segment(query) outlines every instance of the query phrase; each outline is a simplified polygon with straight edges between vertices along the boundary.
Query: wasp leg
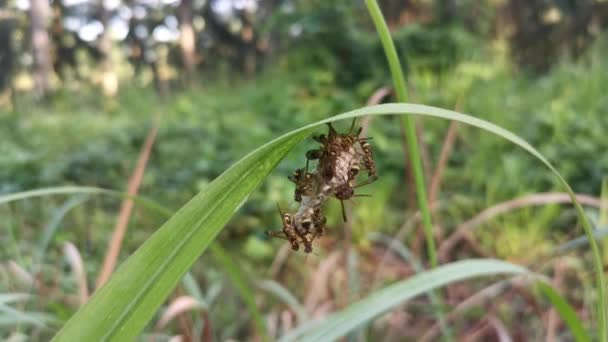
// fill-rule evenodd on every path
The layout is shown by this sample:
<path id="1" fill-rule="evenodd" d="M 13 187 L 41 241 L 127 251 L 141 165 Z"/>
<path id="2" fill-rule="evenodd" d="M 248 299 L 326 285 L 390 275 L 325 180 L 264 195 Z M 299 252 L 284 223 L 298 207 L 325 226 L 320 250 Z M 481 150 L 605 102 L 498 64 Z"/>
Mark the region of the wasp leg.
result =
<path id="1" fill-rule="evenodd" d="M 286 240 L 288 240 L 288 239 L 283 231 L 267 231 L 266 230 L 265 235 L 272 238 L 278 238 Z"/>
<path id="2" fill-rule="evenodd" d="M 344 222 L 347 222 L 347 217 L 344 205 L 344 201 L 342 200 L 340 200 L 341 208 L 342 215 Z"/>
<path id="3" fill-rule="evenodd" d="M 293 251 L 298 251 L 299 247 L 299 245 L 297 241 L 297 237 L 287 237 L 285 232 L 283 231 L 265 231 L 266 235 L 273 238 L 278 238 L 286 240 L 290 242 Z"/>
<path id="4" fill-rule="evenodd" d="M 334 128 L 331 123 L 327 123 L 328 127 L 328 139 L 333 140 L 338 134 L 336 130 Z"/>
<path id="5" fill-rule="evenodd" d="M 311 253 L 312 251 L 312 239 L 305 234 L 301 234 L 300 236 L 301 240 L 304 245 L 304 252 L 307 253 Z"/>
<path id="6" fill-rule="evenodd" d="M 323 155 L 323 151 L 320 149 L 313 149 L 315 150 L 310 150 L 306 152 L 306 158 L 309 160 L 315 160 L 320 159 Z"/>
<path id="7" fill-rule="evenodd" d="M 312 138 L 315 141 L 319 143 L 324 144 L 327 142 L 327 139 L 325 135 L 323 134 L 319 134 L 321 135 L 313 135 Z"/>
<path id="8" fill-rule="evenodd" d="M 353 118 L 350 129 L 349 130 L 349 134 L 352 134 L 353 133 L 356 122 L 356 118 Z M 362 128 L 360 126 L 359 131 L 360 132 Z M 358 133 L 357 136 L 359 135 Z"/>
<path id="9" fill-rule="evenodd" d="M 266 235 L 273 238 L 278 238 L 283 239 L 289 241 L 291 245 L 293 250 L 296 251 L 299 249 L 299 245 L 297 241 L 297 237 L 294 236 L 290 237 L 287 236 L 285 231 L 265 231 Z"/>
<path id="10" fill-rule="evenodd" d="M 324 227 L 319 225 L 320 226 L 316 226 L 313 235 L 312 240 L 316 239 L 316 238 L 324 235 Z"/>

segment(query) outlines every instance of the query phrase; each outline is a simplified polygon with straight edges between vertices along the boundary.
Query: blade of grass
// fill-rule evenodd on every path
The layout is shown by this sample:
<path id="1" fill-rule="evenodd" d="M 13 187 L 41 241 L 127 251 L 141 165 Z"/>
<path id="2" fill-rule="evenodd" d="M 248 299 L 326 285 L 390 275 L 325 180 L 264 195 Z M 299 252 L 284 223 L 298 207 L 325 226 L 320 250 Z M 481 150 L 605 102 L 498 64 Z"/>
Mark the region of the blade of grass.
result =
<path id="1" fill-rule="evenodd" d="M 273 280 L 265 280 L 257 283 L 258 287 L 267 291 L 273 294 L 279 298 L 293 310 L 296 315 L 299 322 L 307 321 L 309 317 L 305 309 L 302 305 L 293 294 L 279 283 Z"/>
<path id="2" fill-rule="evenodd" d="M 436 248 L 433 236 L 433 229 L 427 196 L 423 170 L 416 133 L 415 125 L 413 119 L 408 116 L 403 116 L 403 124 L 405 129 L 410 162 L 413 168 L 418 204 L 422 213 L 429 257 L 432 267 L 436 267 L 438 263 Z M 379 7 L 375 0 L 366 0 L 366 5 L 371 16 L 384 49 L 392 76 L 397 100 L 401 102 L 407 102 L 407 91 L 406 84 L 400 62 L 390 32 Z"/>
<path id="3" fill-rule="evenodd" d="M 553 256 L 565 254 L 573 250 L 584 246 L 588 246 L 589 242 L 589 238 L 585 235 L 573 239 L 563 243 L 556 247 L 553 252 Z M 594 230 L 594 237 L 597 242 L 602 241 L 608 234 L 608 224 L 607 226 L 599 227 Z"/>
<path id="4" fill-rule="evenodd" d="M 438 260 L 436 247 L 434 239 L 432 220 L 426 190 L 423 165 L 419 149 L 416 131 L 416 125 L 412 117 L 406 116 L 402 116 L 402 125 L 404 126 L 409 158 L 413 173 L 417 199 L 419 208 L 422 214 L 424 231 L 426 240 L 428 257 L 433 268 L 438 266 Z M 366 4 L 371 17 L 373 21 L 382 44 L 388 62 L 394 85 L 397 101 L 402 102 L 407 102 L 407 90 L 405 78 L 397 52 L 389 30 L 380 8 L 375 0 L 366 0 Z M 435 310 L 437 318 L 441 323 L 442 331 L 445 338 L 449 341 L 454 339 L 450 330 L 445 323 L 445 317 L 442 296 L 431 296 L 436 299 L 438 305 Z"/>
<path id="5" fill-rule="evenodd" d="M 593 237 L 591 226 L 583 210 L 569 185 L 547 159 L 525 141 L 509 131 L 476 117 L 430 106 L 400 103 L 396 104 L 385 104 L 357 109 L 306 126 L 281 136 L 257 149 L 232 166 L 175 214 L 132 255 L 118 269 L 106 285 L 97 291 L 85 306 L 76 313 L 56 336 L 55 340 L 97 340 L 110 337 L 133 339 L 152 316 L 187 270 L 207 247 L 247 196 L 294 146 L 312 132 L 313 128 L 328 122 L 368 115 L 408 114 L 455 120 L 484 130 L 507 140 L 530 153 L 548 167 L 567 190 L 575 206 L 579 218 L 591 243 L 598 295 L 598 309 L 600 317 L 597 329 L 603 337 L 605 333 L 605 283 L 599 249 Z"/>
<path id="6" fill-rule="evenodd" d="M 400 240 L 378 233 L 372 233 L 367 236 L 370 240 L 386 244 L 388 249 L 395 252 L 414 269 L 415 273 L 419 273 L 424 271 L 424 267 L 421 263 Z M 442 310 L 443 303 L 435 291 L 429 291 L 427 294 L 431 303 L 433 311 Z M 447 318 L 442 314 L 437 321 L 440 327 L 440 329 L 444 335 L 448 325 Z M 382 265 L 379 264 L 374 276 L 374 284 L 379 279 L 380 273 L 382 270 Z"/>
<path id="7" fill-rule="evenodd" d="M 55 336 L 55 341 L 93 340 L 108 339 L 133 340 L 141 330 L 192 264 L 208 246 L 249 194 L 296 144 L 308 136 L 312 129 L 310 127 L 285 136 L 263 146 L 234 165 L 215 180 L 174 215 L 148 240 L 116 270 L 108 282 L 94 294 L 87 304 L 80 309 Z"/>
<path id="8" fill-rule="evenodd" d="M 19 192 L 0 196 L 0 204 L 8 203 L 13 201 L 31 198 L 48 196 L 53 195 L 86 194 L 102 194 L 120 198 L 129 198 L 136 202 L 145 206 L 165 216 L 171 216 L 173 212 L 158 204 L 154 201 L 141 196 L 132 196 L 120 191 L 94 187 L 80 186 L 59 186 Z"/>
<path id="9" fill-rule="evenodd" d="M 562 296 L 551 286 L 543 282 L 537 282 L 536 284 L 542 294 L 548 298 L 553 306 L 567 325 L 576 341 L 579 342 L 585 342 L 592 340 L 583 327 L 582 323 L 576 314 L 574 310 Z"/>
<path id="10" fill-rule="evenodd" d="M 188 294 L 198 300 L 205 308 L 207 310 L 209 309 L 209 305 L 206 301 L 200 288 L 193 275 L 189 272 L 187 272 L 182 279 L 182 285 Z"/>
<path id="11" fill-rule="evenodd" d="M 214 257 L 228 275 L 233 285 L 236 289 L 248 308 L 249 312 L 253 314 L 253 321 L 256 327 L 257 332 L 261 334 L 264 340 L 269 340 L 263 318 L 257 307 L 254 294 L 247 280 L 242 276 L 240 268 L 223 248 L 219 244 L 215 243 L 210 246 L 211 251 Z"/>
<path id="12" fill-rule="evenodd" d="M 58 321 L 52 316 L 44 313 L 38 312 L 24 312 L 8 306 L 0 304 L 0 327 L 6 326 L 13 328 L 17 325 L 25 324 L 28 325 L 33 325 L 42 328 L 47 328 L 49 325 L 54 324 Z"/>
<path id="13" fill-rule="evenodd" d="M 279 340 L 282 341 L 328 341 L 335 340 L 374 318 L 396 307 L 417 296 L 450 283 L 475 277 L 505 274 L 520 274 L 529 273 L 526 269 L 520 266 L 498 260 L 486 259 L 460 261 L 444 265 L 418 274 L 406 280 L 398 282 L 375 292 L 363 300 L 353 304 L 341 311 L 298 327 Z"/>
<path id="14" fill-rule="evenodd" d="M 72 209 L 88 200 L 87 196 L 76 196 L 65 202 L 53 215 L 53 216 L 47 225 L 43 228 L 42 235 L 39 241 L 37 248 L 35 262 L 33 266 L 33 273 L 39 272 L 38 271 L 51 241 L 66 214 Z"/>

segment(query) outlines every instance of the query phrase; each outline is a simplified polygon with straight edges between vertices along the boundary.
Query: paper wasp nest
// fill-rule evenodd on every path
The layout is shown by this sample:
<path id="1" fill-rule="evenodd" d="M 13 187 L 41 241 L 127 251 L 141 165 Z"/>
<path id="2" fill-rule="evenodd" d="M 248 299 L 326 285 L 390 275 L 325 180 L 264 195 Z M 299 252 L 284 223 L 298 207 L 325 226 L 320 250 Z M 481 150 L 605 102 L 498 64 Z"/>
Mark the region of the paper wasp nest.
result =
<path id="1" fill-rule="evenodd" d="M 375 166 L 371 148 L 366 138 L 359 138 L 360 128 L 355 135 L 353 131 L 354 127 L 354 120 L 350 132 L 345 134 L 340 134 L 328 123 L 328 135 L 313 136 L 313 139 L 322 145 L 317 149 L 311 150 L 306 153 L 307 162 L 305 168 L 296 170 L 289 178 L 296 186 L 294 197 L 300 205 L 295 214 L 284 213 L 280 210 L 283 227 L 281 231 L 268 232 L 269 235 L 287 239 L 291 243 L 293 250 L 298 250 L 300 243 L 304 245 L 305 253 L 312 252 L 312 242 L 318 237 L 323 235 L 326 221 L 323 211 L 324 205 L 329 198 L 334 197 L 341 201 L 344 221 L 346 218 L 344 212 L 343 201 L 355 196 L 354 189 L 359 186 L 371 183 L 377 179 Z M 354 183 L 361 165 L 368 171 L 368 177 L 363 183 L 356 185 Z M 310 160 L 317 160 L 315 170 L 309 171 Z"/>

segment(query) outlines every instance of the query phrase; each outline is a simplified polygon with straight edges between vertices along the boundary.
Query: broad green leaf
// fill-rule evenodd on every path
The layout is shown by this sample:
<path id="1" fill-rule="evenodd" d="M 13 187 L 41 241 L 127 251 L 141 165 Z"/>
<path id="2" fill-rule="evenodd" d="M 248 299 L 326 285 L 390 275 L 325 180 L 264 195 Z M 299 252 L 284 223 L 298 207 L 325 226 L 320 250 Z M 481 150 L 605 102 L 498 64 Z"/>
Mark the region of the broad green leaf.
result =
<path id="1" fill-rule="evenodd" d="M 131 256 L 118 269 L 106 285 L 95 293 L 89 302 L 85 305 L 69 320 L 55 338 L 60 341 L 116 339 L 131 340 L 140 332 L 187 270 L 209 245 L 238 207 L 285 155 L 299 142 L 312 132 L 313 128 L 327 122 L 367 115 L 410 114 L 454 120 L 480 128 L 508 140 L 532 154 L 552 170 L 571 196 L 586 233 L 590 238 L 596 275 L 596 284 L 599 302 L 600 332 L 605 331 L 605 284 L 599 251 L 591 232 L 591 227 L 571 189 L 557 171 L 537 150 L 513 133 L 481 119 L 452 111 L 429 106 L 402 103 L 398 104 L 385 104 L 357 109 L 304 127 L 286 134 L 264 145 L 239 161 L 215 180 L 176 213 Z"/>
<path id="2" fill-rule="evenodd" d="M 540 290 L 550 301 L 562 319 L 568 326 L 576 342 L 584 342 L 591 341 L 591 339 L 583 327 L 582 323 L 571 306 L 567 302 L 553 287 L 543 282 L 537 282 L 537 285 Z"/>
<path id="3" fill-rule="evenodd" d="M 304 324 L 280 339 L 280 341 L 331 341 L 337 339 L 383 313 L 395 308 L 412 298 L 451 283 L 475 277 L 505 274 L 523 274 L 528 272 L 524 267 L 502 261 L 487 259 L 460 261 L 441 266 L 431 270 L 419 273 L 409 279 L 398 282 L 375 292 L 366 298 L 349 306 L 342 311 L 330 315 L 319 320 Z"/>

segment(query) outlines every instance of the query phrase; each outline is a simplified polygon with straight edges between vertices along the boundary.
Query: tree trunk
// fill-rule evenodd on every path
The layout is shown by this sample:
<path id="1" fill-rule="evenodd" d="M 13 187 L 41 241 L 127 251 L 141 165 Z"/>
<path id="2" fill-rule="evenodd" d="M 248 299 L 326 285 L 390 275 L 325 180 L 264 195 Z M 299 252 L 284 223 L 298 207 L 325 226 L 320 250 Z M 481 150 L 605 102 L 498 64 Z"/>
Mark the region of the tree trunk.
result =
<path id="1" fill-rule="evenodd" d="M 195 69 L 196 61 L 196 53 L 195 36 L 192 22 L 193 18 L 192 13 L 192 0 L 181 0 L 179 7 L 180 37 L 180 45 L 183 65 L 186 71 L 187 76 L 189 79 Z"/>
<path id="2" fill-rule="evenodd" d="M 111 97 L 115 96 L 118 90 L 118 81 L 116 73 L 114 71 L 111 58 L 111 42 L 109 34 L 108 20 L 109 14 L 104 5 L 104 1 L 100 0 L 100 16 L 104 29 L 99 42 L 99 51 L 101 55 L 102 79 L 102 88 L 104 95 Z"/>
<path id="3" fill-rule="evenodd" d="M 51 87 L 50 82 L 51 72 L 52 68 L 50 54 L 50 44 L 49 35 L 47 29 L 49 21 L 50 11 L 50 5 L 48 0 L 32 0 L 30 10 L 31 32 L 31 43 L 34 66 L 34 93 L 35 97 L 40 98 L 45 97 L 49 92 Z"/>
<path id="4" fill-rule="evenodd" d="M 13 74 L 14 61 L 15 53 L 13 49 L 13 32 L 18 23 L 18 21 L 15 15 L 7 10 L 0 9 L 0 42 L 4 42 L 4 49 L 0 49 L 0 108 L 12 108 L 13 102 L 13 95 L 11 78 Z"/>

